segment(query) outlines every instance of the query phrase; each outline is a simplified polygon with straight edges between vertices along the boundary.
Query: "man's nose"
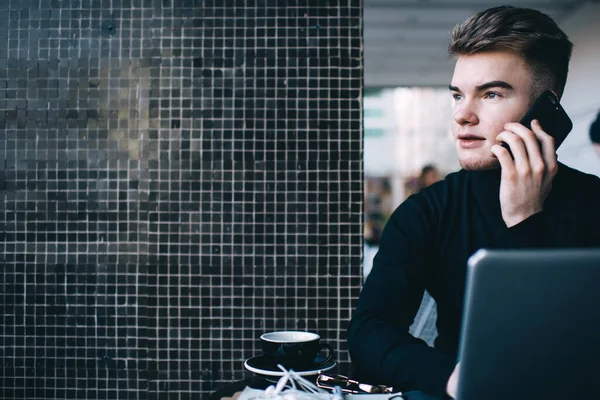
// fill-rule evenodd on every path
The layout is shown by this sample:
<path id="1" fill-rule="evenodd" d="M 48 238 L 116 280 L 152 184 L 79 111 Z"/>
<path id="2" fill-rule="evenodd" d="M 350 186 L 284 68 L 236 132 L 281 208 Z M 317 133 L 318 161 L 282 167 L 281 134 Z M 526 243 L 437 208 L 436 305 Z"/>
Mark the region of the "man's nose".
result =
<path id="1" fill-rule="evenodd" d="M 453 115 L 455 122 L 462 126 L 465 125 L 473 125 L 478 124 L 479 121 L 477 115 L 477 111 L 475 105 L 470 101 L 464 100 L 459 104 L 455 105 Z"/>

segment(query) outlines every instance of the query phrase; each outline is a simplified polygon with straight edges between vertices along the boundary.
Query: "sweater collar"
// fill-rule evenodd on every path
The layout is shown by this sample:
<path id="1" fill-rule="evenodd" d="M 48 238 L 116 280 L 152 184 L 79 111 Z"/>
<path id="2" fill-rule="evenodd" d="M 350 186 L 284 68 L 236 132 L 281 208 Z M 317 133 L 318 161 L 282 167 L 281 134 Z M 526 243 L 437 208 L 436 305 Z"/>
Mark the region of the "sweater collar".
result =
<path id="1" fill-rule="evenodd" d="M 491 207 L 496 210 L 500 211 L 499 193 L 500 189 L 501 171 L 500 167 L 492 170 L 478 171 L 468 171 L 472 178 L 472 191 L 479 203 L 486 208 Z"/>
<path id="2" fill-rule="evenodd" d="M 491 210 L 495 210 L 501 213 L 499 196 L 501 176 L 501 168 L 483 171 L 466 171 L 471 177 L 472 192 L 479 203 L 487 209 Z M 559 162 L 558 165 L 558 172 L 553 181 L 553 187 L 556 187 L 561 184 L 564 171 L 567 167 L 563 164 Z M 547 200 L 555 196 L 554 193 L 557 191 L 553 190 L 550 194 Z"/>

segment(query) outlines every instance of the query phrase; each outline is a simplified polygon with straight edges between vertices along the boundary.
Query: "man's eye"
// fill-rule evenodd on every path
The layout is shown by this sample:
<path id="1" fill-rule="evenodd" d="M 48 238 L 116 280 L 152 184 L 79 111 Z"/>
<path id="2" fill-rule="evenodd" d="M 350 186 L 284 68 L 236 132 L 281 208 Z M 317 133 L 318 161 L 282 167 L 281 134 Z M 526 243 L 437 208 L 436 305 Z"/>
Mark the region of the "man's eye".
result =
<path id="1" fill-rule="evenodd" d="M 454 100 L 459 100 L 463 97 L 460 94 L 454 93 L 453 92 L 452 96 Z"/>
<path id="2" fill-rule="evenodd" d="M 499 94 L 495 92 L 488 92 L 485 97 L 487 98 L 494 99 L 500 97 L 500 94 Z"/>

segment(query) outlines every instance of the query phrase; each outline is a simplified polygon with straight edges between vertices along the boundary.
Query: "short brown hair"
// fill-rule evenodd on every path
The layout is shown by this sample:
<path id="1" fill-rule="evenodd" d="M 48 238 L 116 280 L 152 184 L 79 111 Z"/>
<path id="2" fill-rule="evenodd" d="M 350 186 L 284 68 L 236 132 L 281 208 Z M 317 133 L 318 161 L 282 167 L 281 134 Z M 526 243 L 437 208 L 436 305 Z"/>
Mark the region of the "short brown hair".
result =
<path id="1" fill-rule="evenodd" d="M 556 24 L 553 19 L 541 12 L 533 9 L 508 6 L 501 6 L 485 10 L 470 17 L 462 23 L 455 26 L 449 46 L 449 54 L 454 57 L 494 51 L 506 51 L 520 55 L 531 70 L 534 77 L 533 90 L 535 96 L 547 89 L 554 90 L 561 97 L 566 83 L 569 62 L 572 52 L 573 45 L 567 36 Z"/>

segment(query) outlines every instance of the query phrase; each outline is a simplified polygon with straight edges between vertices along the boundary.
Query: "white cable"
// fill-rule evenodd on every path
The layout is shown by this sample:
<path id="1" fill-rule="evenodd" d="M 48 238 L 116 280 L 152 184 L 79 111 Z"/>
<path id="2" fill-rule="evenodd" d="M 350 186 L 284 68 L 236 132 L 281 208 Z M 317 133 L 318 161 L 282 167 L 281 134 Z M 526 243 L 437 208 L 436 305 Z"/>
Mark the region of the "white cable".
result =
<path id="1" fill-rule="evenodd" d="M 278 400 L 344 400 L 339 395 L 330 393 L 318 387 L 313 383 L 301 376 L 292 369 L 286 370 L 282 365 L 277 365 L 284 373 L 275 386 L 271 385 L 260 395 L 252 398 L 257 400 L 261 399 Z"/>

